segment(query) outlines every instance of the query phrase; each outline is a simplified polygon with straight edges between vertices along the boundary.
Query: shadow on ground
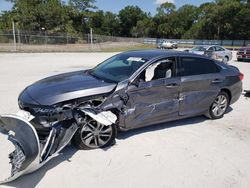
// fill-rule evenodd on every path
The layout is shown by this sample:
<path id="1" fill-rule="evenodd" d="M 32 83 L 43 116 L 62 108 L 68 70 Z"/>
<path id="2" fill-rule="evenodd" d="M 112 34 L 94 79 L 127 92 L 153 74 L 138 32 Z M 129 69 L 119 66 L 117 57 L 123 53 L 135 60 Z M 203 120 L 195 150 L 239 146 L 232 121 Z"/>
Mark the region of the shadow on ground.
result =
<path id="1" fill-rule="evenodd" d="M 23 188 L 32 187 L 36 187 L 38 184 L 49 170 L 57 166 L 58 165 L 62 162 L 67 160 L 67 161 L 71 162 L 70 159 L 77 151 L 73 146 L 68 146 L 61 152 L 63 153 L 50 161 L 37 171 L 31 174 L 23 176 L 12 182 L 4 184 L 4 185 L 14 187 Z M 162 130 L 176 127 L 181 126 L 187 126 L 197 124 L 205 121 L 209 119 L 203 116 L 199 116 L 197 117 L 189 118 L 160 124 L 154 125 L 125 132 L 119 132 L 117 139 L 122 140 L 126 139 L 130 137 L 138 135 L 143 133 Z M 229 107 L 226 113 L 230 113 L 233 109 L 230 107 Z M 106 151 L 111 147 L 108 147 L 102 150 Z"/>

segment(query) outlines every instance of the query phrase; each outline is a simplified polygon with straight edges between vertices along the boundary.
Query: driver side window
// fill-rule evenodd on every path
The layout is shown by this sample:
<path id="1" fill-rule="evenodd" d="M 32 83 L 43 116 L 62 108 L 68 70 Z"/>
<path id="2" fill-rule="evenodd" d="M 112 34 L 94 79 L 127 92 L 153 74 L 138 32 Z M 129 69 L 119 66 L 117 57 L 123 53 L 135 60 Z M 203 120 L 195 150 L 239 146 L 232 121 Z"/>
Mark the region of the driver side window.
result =
<path id="1" fill-rule="evenodd" d="M 147 82 L 160 79 L 169 78 L 173 77 L 174 69 L 174 65 L 175 59 L 173 56 L 172 58 L 168 58 L 160 60 L 150 65 L 141 73 L 140 78 L 141 81 Z"/>

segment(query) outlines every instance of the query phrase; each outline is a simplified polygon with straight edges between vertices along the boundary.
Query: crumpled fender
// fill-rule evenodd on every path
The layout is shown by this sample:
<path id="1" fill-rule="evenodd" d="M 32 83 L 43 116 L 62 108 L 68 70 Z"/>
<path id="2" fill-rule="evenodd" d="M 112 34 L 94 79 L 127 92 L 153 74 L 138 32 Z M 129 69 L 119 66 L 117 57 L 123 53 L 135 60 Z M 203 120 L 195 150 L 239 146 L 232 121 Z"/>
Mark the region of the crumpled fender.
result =
<path id="1" fill-rule="evenodd" d="M 34 171 L 38 168 L 40 161 L 40 148 L 38 136 L 34 128 L 29 121 L 25 119 L 15 115 L 0 115 L 0 132 L 8 136 L 8 140 L 12 142 L 15 147 L 15 149 L 9 156 L 12 167 L 11 172 L 11 176 L 3 180 L 0 180 L 0 184 L 12 181 L 20 176 Z"/>

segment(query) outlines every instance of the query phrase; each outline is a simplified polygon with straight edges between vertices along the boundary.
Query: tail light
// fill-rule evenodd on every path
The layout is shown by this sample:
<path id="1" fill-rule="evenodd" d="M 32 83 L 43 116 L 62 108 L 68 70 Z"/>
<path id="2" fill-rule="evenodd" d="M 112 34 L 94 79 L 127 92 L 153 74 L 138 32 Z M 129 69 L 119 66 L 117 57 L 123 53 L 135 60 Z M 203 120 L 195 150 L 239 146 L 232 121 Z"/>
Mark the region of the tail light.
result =
<path id="1" fill-rule="evenodd" d="M 244 74 L 240 72 L 239 77 L 240 80 L 242 81 L 244 78 Z"/>

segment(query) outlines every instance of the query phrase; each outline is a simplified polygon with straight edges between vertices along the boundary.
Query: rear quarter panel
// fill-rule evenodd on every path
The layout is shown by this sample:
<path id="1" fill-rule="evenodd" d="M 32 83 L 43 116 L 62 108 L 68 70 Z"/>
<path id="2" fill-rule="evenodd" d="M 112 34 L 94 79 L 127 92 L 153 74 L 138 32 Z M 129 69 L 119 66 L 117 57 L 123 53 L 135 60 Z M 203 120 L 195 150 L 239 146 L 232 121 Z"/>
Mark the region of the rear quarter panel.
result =
<path id="1" fill-rule="evenodd" d="M 222 72 L 221 72 L 225 77 L 225 81 L 222 83 L 221 88 L 222 89 L 227 89 L 229 90 L 231 94 L 231 98 L 230 103 L 231 104 L 235 103 L 240 97 L 242 93 L 242 86 L 243 88 L 242 82 L 239 77 L 240 71 L 235 67 L 230 66 L 220 63 L 222 62 L 217 62 L 219 66 L 223 67 L 222 68 Z"/>

